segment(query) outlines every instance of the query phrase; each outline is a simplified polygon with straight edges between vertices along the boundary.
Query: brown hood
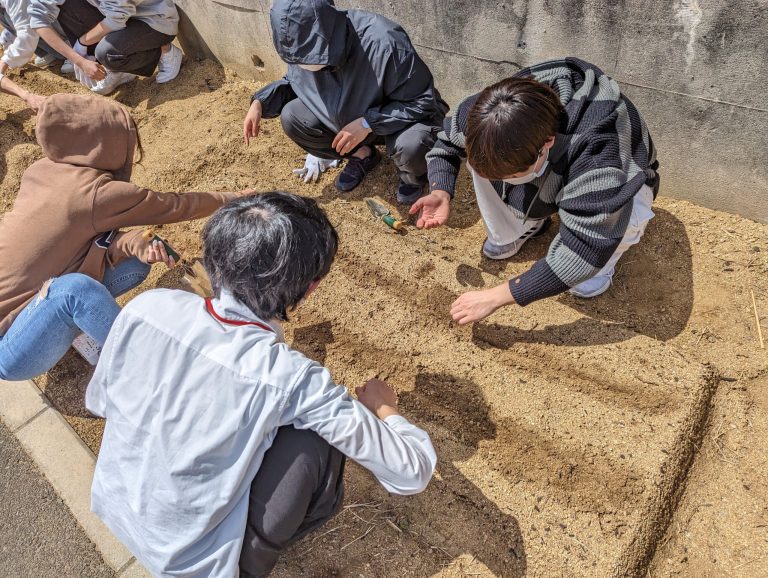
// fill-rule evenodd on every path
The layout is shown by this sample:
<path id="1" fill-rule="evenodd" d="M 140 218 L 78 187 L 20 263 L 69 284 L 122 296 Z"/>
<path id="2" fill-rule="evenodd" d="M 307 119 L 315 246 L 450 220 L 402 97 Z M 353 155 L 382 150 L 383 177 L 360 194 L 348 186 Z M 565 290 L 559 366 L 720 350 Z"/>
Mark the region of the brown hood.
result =
<path id="1" fill-rule="evenodd" d="M 137 139 L 135 123 L 125 107 L 112 100 L 93 95 L 54 94 L 46 99 L 39 112 L 36 127 L 36 137 L 45 155 L 53 162 L 93 168 L 111 172 L 115 180 L 126 181 L 130 180 Z"/>

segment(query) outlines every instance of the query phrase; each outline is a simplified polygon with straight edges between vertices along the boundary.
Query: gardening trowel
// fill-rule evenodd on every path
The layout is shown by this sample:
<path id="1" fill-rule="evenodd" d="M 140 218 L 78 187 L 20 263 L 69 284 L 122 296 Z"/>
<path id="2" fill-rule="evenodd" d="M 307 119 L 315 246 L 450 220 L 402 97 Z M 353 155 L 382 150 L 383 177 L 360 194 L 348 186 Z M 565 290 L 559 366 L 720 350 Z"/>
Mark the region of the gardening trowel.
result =
<path id="1" fill-rule="evenodd" d="M 375 217 L 382 220 L 386 224 L 394 230 L 399 231 L 404 227 L 404 223 L 392 216 L 390 210 L 380 203 L 370 198 L 365 201 L 366 202 L 370 210 Z"/>

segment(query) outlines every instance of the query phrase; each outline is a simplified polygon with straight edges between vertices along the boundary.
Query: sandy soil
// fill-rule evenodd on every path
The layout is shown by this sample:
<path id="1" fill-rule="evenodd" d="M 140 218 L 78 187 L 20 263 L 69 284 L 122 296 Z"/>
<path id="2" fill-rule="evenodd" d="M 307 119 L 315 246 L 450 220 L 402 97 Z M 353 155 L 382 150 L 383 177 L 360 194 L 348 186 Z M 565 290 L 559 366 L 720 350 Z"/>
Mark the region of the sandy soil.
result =
<path id="1" fill-rule="evenodd" d="M 479 251 L 484 235 L 467 177 L 464 173 L 448 227 L 396 235 L 370 219 L 361 199 L 374 194 L 393 204 L 396 175 L 391 162 L 382 163 L 360 189 L 342 197 L 327 174 L 317 185 L 301 185 L 290 172 L 302 163 L 302 152 L 283 136 L 278 121 L 266 121 L 260 138 L 247 149 L 240 143 L 240 125 L 253 85 L 208 62 L 188 62 L 178 80 L 162 88 L 145 79 L 120 90 L 115 98 L 130 107 L 139 125 L 146 157 L 133 180 L 158 190 L 284 189 L 315 197 L 326 208 L 343 241 L 334 271 L 287 327 L 289 342 L 329 367 L 340 382 L 352 386 L 376 374 L 397 387 L 405 413 L 430 430 L 441 457 L 435 481 L 424 495 L 411 499 L 388 496 L 361 467 L 348 467 L 346 507 L 322 530 L 295 546 L 278 565 L 278 576 L 523 576 L 621 575 L 617 562 L 632 545 L 657 479 L 652 472 L 666 468 L 664 455 L 674 454 L 678 432 L 688 432 L 690 444 L 705 434 L 688 479 L 678 478 L 657 518 L 661 526 L 675 508 L 670 525 L 643 534 L 661 542 L 647 573 L 652 576 L 765 576 L 768 537 L 765 434 L 768 430 L 768 357 L 758 346 L 750 290 L 754 291 L 763 320 L 768 314 L 768 226 L 661 197 L 643 242 L 622 259 L 611 292 L 588 303 L 565 295 L 521 309 L 506 310 L 471 328 L 455 328 L 447 315 L 448 305 L 462 290 L 493 285 L 526 268 L 545 251 L 553 233 L 529 243 L 517 258 L 501 263 L 484 260 Z M 41 154 L 33 136 L 34 117 L 12 98 L 0 95 L 0 212 L 10 210 L 23 170 Z M 81 400 L 91 369 L 72 351 L 38 383 L 89 446 L 98 452 L 103 423 L 87 416 Z M 677 430 L 684 407 L 708 406 L 711 390 L 683 387 L 706 380 L 707 372 L 721 377 L 710 412 L 703 427 Z M 43 94 L 81 90 L 73 81 L 50 72 L 27 70 L 19 81 Z M 198 256 L 201 221 L 165 227 L 163 232 L 184 256 Z M 178 272 L 155 269 L 141 289 L 178 286 Z"/>

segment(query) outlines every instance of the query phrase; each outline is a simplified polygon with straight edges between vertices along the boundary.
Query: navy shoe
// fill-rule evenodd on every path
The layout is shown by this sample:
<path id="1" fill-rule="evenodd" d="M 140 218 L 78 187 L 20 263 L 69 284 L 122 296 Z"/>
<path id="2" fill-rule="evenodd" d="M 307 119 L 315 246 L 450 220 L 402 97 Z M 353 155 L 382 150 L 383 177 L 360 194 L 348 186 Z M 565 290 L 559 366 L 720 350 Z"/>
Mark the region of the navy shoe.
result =
<path id="1" fill-rule="evenodd" d="M 371 146 L 372 152 L 369 156 L 361 159 L 356 157 L 349 157 L 344 168 L 335 181 L 336 188 L 342 192 L 349 192 L 358 186 L 364 178 L 381 160 L 381 156 L 375 147 Z"/>
<path id="2" fill-rule="evenodd" d="M 401 178 L 399 181 L 396 197 L 397 197 L 397 202 L 403 204 L 412 204 L 424 194 L 425 185 L 419 185 L 407 184 Z"/>

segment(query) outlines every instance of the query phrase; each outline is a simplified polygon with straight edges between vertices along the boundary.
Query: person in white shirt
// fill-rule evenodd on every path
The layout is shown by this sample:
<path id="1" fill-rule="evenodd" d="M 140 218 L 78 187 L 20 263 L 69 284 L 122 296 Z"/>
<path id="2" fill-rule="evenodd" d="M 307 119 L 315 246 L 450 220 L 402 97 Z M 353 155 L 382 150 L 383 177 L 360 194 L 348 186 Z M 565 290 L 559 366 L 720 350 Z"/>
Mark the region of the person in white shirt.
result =
<path id="1" fill-rule="evenodd" d="M 29 0 L 30 25 L 49 45 L 67 58 L 74 66 L 75 75 L 82 84 L 99 94 L 109 94 L 121 85 L 132 81 L 138 76 L 151 77 L 157 68 L 156 83 L 164 83 L 173 80 L 179 73 L 183 56 L 182 51 L 172 43 L 178 31 L 179 15 L 173 0 Z M 63 30 L 71 45 L 58 36 L 54 28 L 57 24 Z"/>
<path id="2" fill-rule="evenodd" d="M 64 59 L 61 55 L 48 46 L 30 26 L 28 11 L 29 0 L 0 0 L 0 24 L 4 28 L 0 34 L 0 43 L 3 49 L 3 55 L 0 59 L 0 73 L 7 74 L 12 69 L 19 68 L 28 62 L 35 53 L 35 65 L 43 67 L 50 65 L 57 59 Z"/>
<path id="3" fill-rule="evenodd" d="M 314 200 L 286 193 L 272 192 L 237 199 L 223 206 L 210 218 L 203 231 L 204 263 L 216 296 L 209 300 L 178 290 L 157 289 L 136 297 L 121 312 L 113 326 L 86 394 L 86 408 L 107 420 L 92 487 L 92 509 L 155 576 L 247 577 L 268 575 L 284 548 L 326 522 L 342 504 L 345 455 L 370 470 L 388 492 L 405 495 L 423 492 L 434 472 L 437 458 L 428 434 L 398 414 L 396 394 L 386 383 L 374 379 L 356 389 L 357 400 L 333 380 L 328 370 L 285 344 L 280 322 L 312 293 L 329 271 L 339 243 L 334 229 Z"/>

